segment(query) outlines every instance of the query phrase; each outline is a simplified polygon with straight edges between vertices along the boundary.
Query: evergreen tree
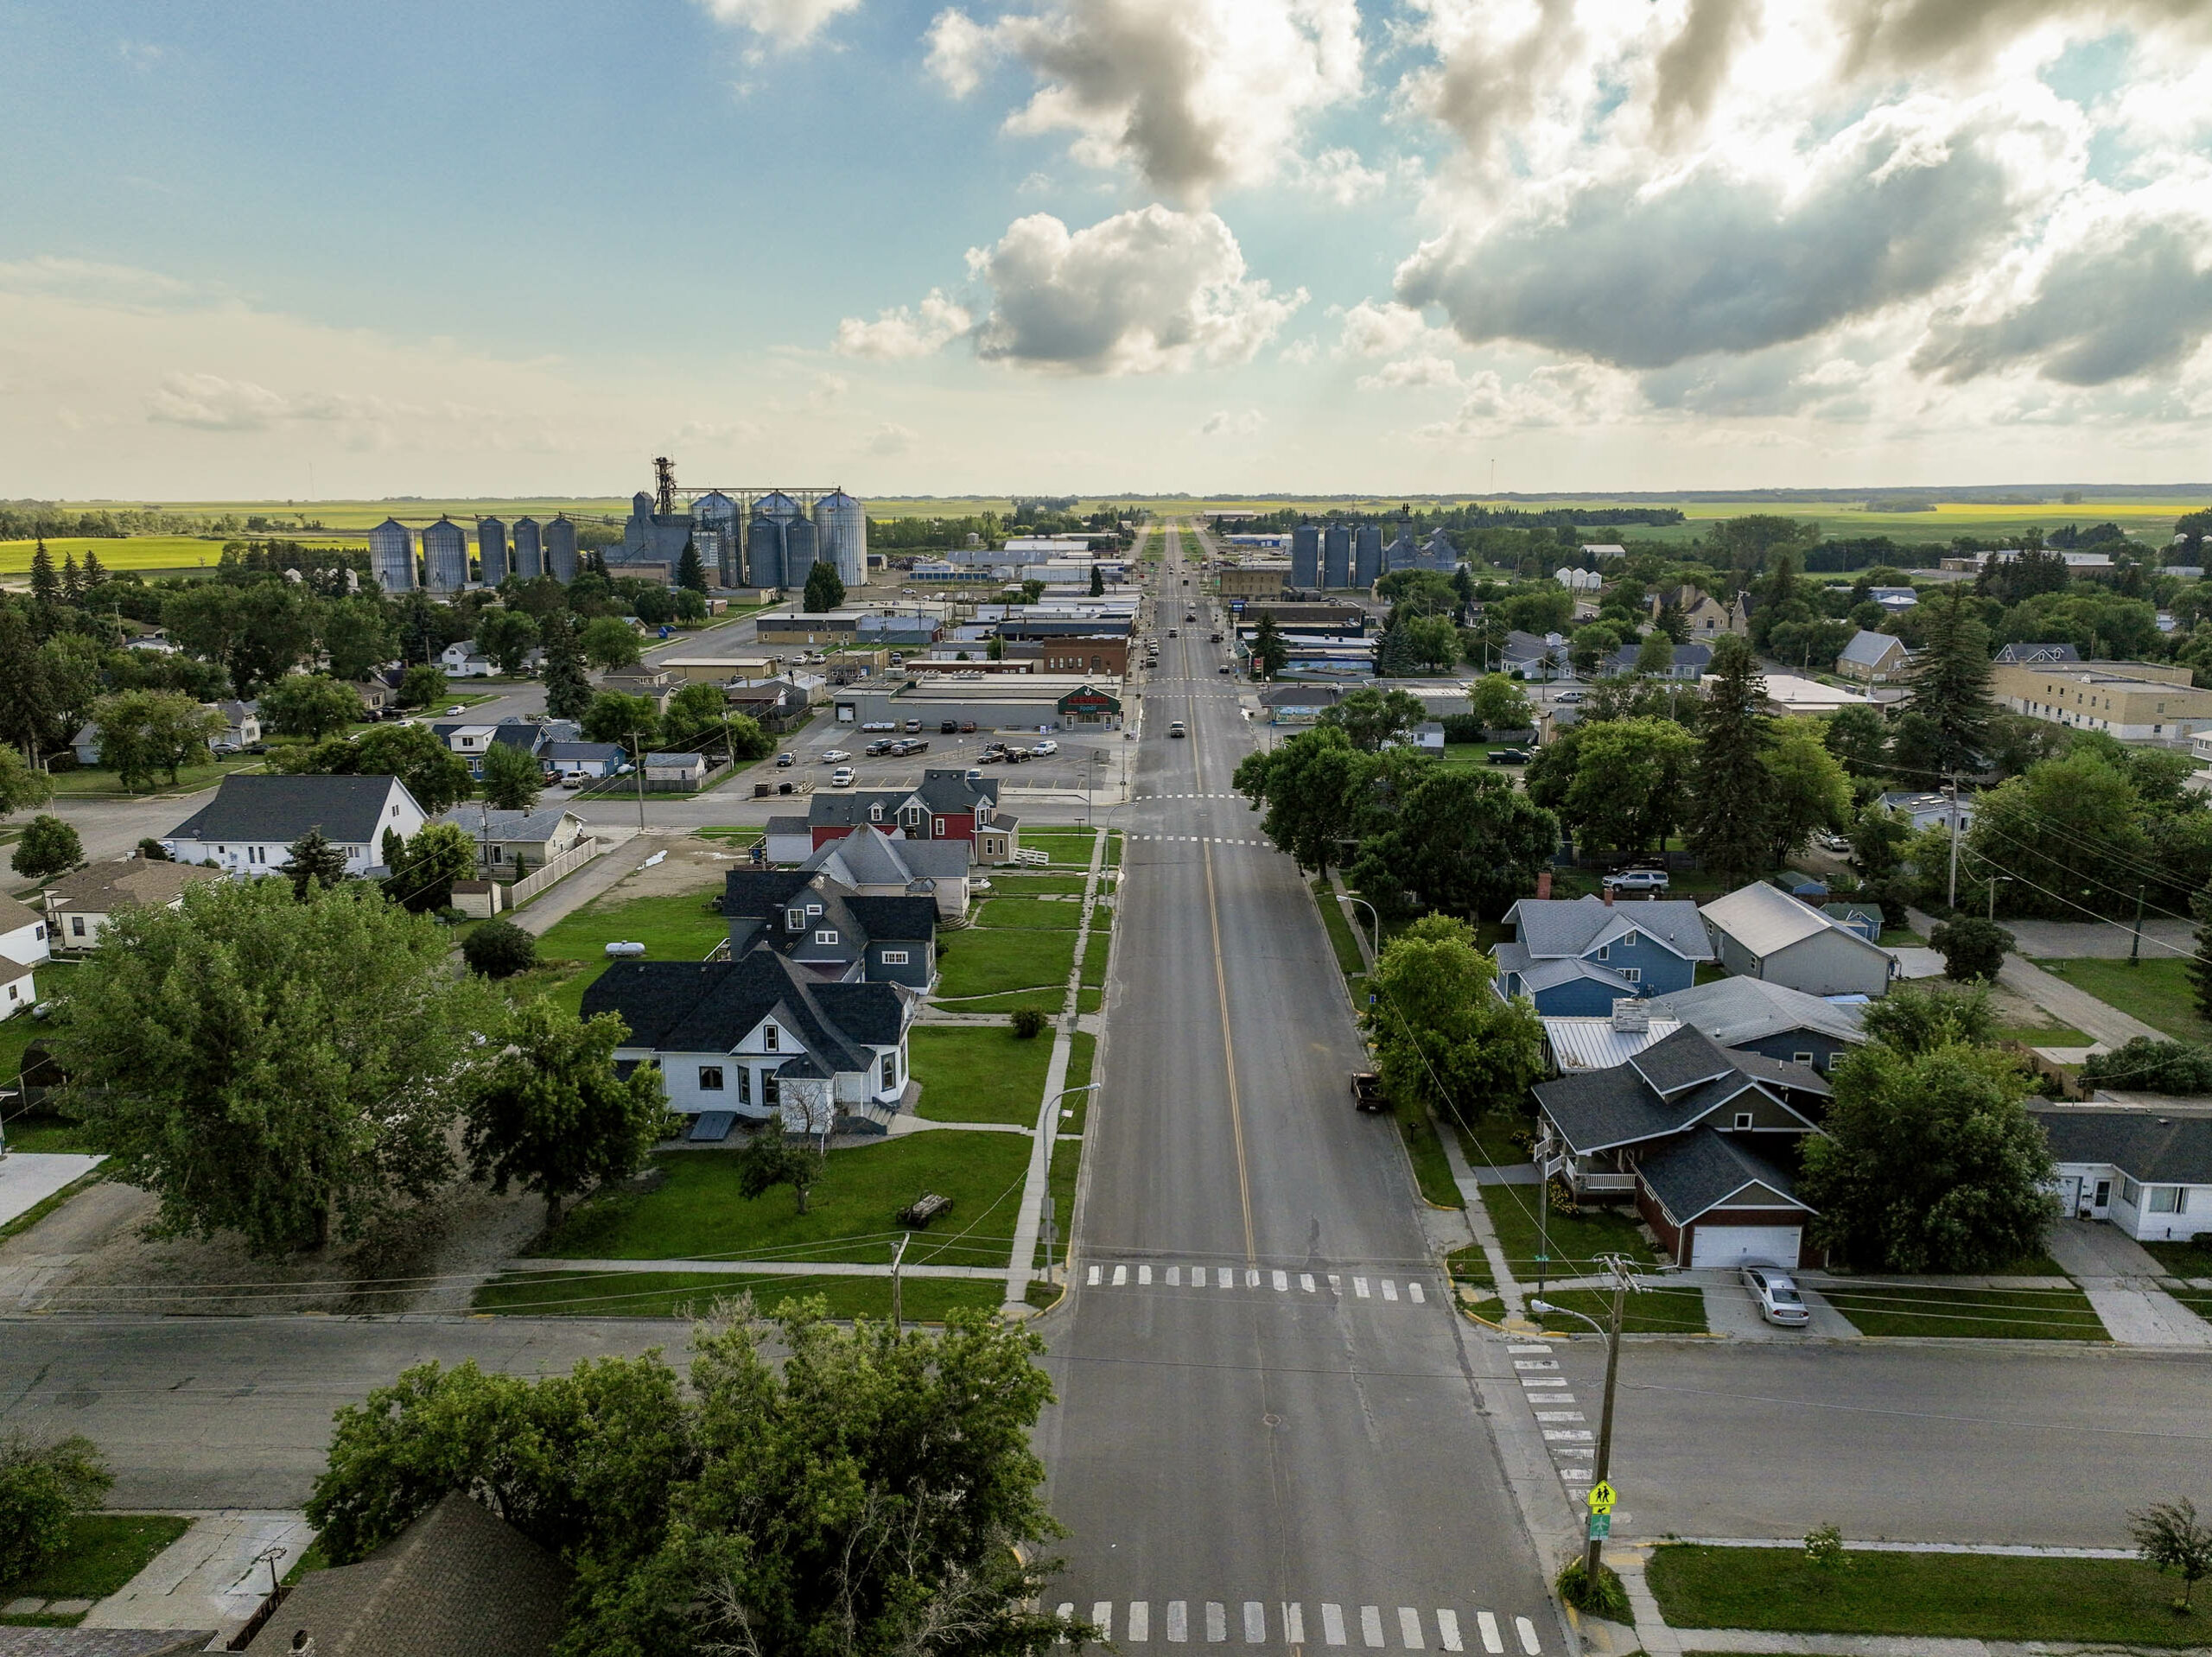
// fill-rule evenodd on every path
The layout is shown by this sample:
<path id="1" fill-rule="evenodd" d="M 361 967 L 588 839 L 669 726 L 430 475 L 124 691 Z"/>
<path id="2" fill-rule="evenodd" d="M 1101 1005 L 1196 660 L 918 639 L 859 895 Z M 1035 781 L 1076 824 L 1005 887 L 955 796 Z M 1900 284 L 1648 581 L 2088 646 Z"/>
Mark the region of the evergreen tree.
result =
<path id="1" fill-rule="evenodd" d="M 94 549 L 88 549 L 83 566 L 83 584 L 87 591 L 105 585 L 109 579 L 108 574 Z"/>
<path id="2" fill-rule="evenodd" d="M 48 606 L 58 603 L 62 596 L 60 582 L 49 551 L 41 536 L 35 543 L 30 572 L 29 587 L 34 600 L 40 606 Z"/>
<path id="3" fill-rule="evenodd" d="M 820 613 L 835 610 L 844 602 L 845 588 L 833 565 L 817 561 L 812 567 L 806 580 L 801 609 L 805 613 Z"/>
<path id="4" fill-rule="evenodd" d="M 1974 771 L 1981 766 L 1996 709 L 1988 694 L 1991 674 L 1988 630 L 1972 610 L 1969 593 L 1961 586 L 1955 586 L 1927 604 L 1923 650 L 1911 674 L 1912 710 L 1932 726 L 1929 746 L 1936 768 L 1944 771 Z M 1915 778 L 1913 783 L 1923 786 L 1933 779 Z"/>
<path id="5" fill-rule="evenodd" d="M 1733 883 L 1753 879 L 1766 864 L 1770 840 L 1767 820 L 1771 779 L 1764 759 L 1770 721 L 1761 710 L 1766 687 L 1749 645 L 1738 637 L 1726 636 L 1715 646 L 1712 665 L 1714 679 L 1697 722 L 1702 740 L 1694 766 L 1687 828 L 1688 842 L 1706 868 Z"/>
<path id="6" fill-rule="evenodd" d="M 693 542 L 687 537 L 679 561 L 677 575 L 677 583 L 678 587 L 702 594 L 706 592 L 708 585 L 702 562 Z"/>
<path id="7" fill-rule="evenodd" d="M 565 617 L 556 614 L 546 616 L 541 624 L 541 642 L 544 653 L 543 672 L 548 714 L 556 719 L 578 719 L 589 706 L 593 694 L 585 671 L 581 648 L 574 630 Z"/>
<path id="8" fill-rule="evenodd" d="M 1411 676 L 1418 663 L 1406 628 L 1394 619 L 1379 640 L 1377 657 L 1377 675 L 1383 677 L 1397 677 Z"/>
<path id="9" fill-rule="evenodd" d="M 292 882 L 296 899 L 304 901 L 312 887 L 330 888 L 346 879 L 346 854 L 327 840 L 318 828 L 312 828 L 289 848 L 289 858 L 279 871 Z"/>
<path id="10" fill-rule="evenodd" d="M 2190 899 L 2191 912 L 2198 924 L 2194 937 L 2195 949 L 2187 968 L 2200 1018 L 2212 1019 L 2212 886 L 2196 892 Z"/>
<path id="11" fill-rule="evenodd" d="M 31 762 L 36 764 L 41 753 L 58 746 L 67 733 L 57 730 L 53 693 L 48 664 L 29 625 L 19 609 L 0 601 L 0 739 L 22 749 Z"/>
<path id="12" fill-rule="evenodd" d="M 1253 662 L 1264 677 L 1272 678 L 1281 672 L 1287 663 L 1288 651 L 1279 626 L 1271 611 L 1262 612 L 1255 631 L 1251 653 Z"/>
<path id="13" fill-rule="evenodd" d="M 64 600 L 73 606 L 81 601 L 85 589 L 73 554 L 65 554 L 61 581 L 61 591 Z"/>
<path id="14" fill-rule="evenodd" d="M 1089 595 L 1094 598 L 1102 597 L 1105 594 L 1102 568 L 1094 561 L 1090 570 Z"/>

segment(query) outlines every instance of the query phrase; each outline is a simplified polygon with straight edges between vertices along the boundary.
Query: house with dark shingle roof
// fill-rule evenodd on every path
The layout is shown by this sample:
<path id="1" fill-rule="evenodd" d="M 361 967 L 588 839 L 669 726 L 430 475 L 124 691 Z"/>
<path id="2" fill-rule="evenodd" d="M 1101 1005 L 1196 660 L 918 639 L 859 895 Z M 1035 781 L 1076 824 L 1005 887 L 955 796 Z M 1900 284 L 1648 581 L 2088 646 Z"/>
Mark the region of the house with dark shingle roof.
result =
<path id="1" fill-rule="evenodd" d="M 932 898 L 941 918 L 956 919 L 966 915 L 974 849 L 968 841 L 893 839 L 872 826 L 844 836 L 801 860 L 808 872 L 819 871 L 863 896 L 925 896 Z M 995 825 L 1007 819 L 995 813 Z"/>
<path id="2" fill-rule="evenodd" d="M 997 827 L 995 854 L 987 858 L 978 843 L 978 860 L 1007 861 L 1018 848 L 1018 835 L 997 812 L 1000 782 L 957 768 L 925 769 L 918 784 L 910 789 L 813 794 L 809 799 L 808 821 L 813 851 L 867 826 L 912 840 L 959 840 L 977 843 L 979 828 Z"/>
<path id="3" fill-rule="evenodd" d="M 882 1132 L 906 1100 L 908 1081 L 907 1036 L 916 998 L 891 981 L 822 981 L 773 949 L 755 947 L 729 961 L 614 961 L 583 994 L 582 1015 L 615 1013 L 629 1028 L 614 1057 L 620 1068 L 647 1063 L 658 1066 L 670 1109 L 695 1118 L 712 1114 L 764 1120 L 779 1115 L 791 1133 Z"/>
<path id="4" fill-rule="evenodd" d="M 934 984 L 938 906 L 934 894 L 864 895 L 821 869 L 792 871 L 745 868 L 727 873 L 722 911 L 729 928 L 729 952 L 734 958 L 757 949 L 772 949 L 820 982 L 875 981 L 897 983 L 925 994 Z"/>
<path id="5" fill-rule="evenodd" d="M 1819 1129 L 1830 1091 L 1827 1081 L 1808 1065 L 1724 1048 L 1696 1027 L 1686 1025 L 1616 1066 L 1570 1072 L 1535 1087 L 1540 1123 L 1533 1157 L 1545 1178 L 1559 1178 L 1580 1197 L 1629 1196 L 1674 1264 L 1687 1267 L 1726 1266 L 1753 1259 L 1794 1268 L 1801 1260 L 1803 1222 L 1814 1211 L 1796 1195 L 1790 1172 L 1801 1140 Z"/>
<path id="6" fill-rule="evenodd" d="M 67 951 L 90 949 L 117 911 L 133 906 L 177 907 L 189 885 L 222 878 L 219 872 L 191 865 L 134 856 L 129 859 L 92 864 L 50 885 L 44 894 L 49 937 L 54 948 Z"/>
<path id="7" fill-rule="evenodd" d="M 2212 1231 L 2212 1102 L 2201 1099 L 2160 1099 L 2152 1102 L 2119 1106 L 2100 1102 L 2075 1106 L 2031 1101 L 2028 1108 L 2047 1133 L 2056 1165 L 2056 1185 L 2063 1215 L 2107 1221 L 2136 1241 L 2184 1241 Z"/>
<path id="8" fill-rule="evenodd" d="M 1504 921 L 1516 928 L 1516 937 L 1492 947 L 1497 969 L 1492 988 L 1503 999 L 1527 995 L 1541 1014 L 1550 1016 L 1605 1016 L 1620 999 L 1659 995 L 1692 986 L 1697 965 L 1713 957 L 1694 902 L 1660 900 L 1618 905 L 1593 895 L 1573 899 L 1524 898 L 1507 911 Z"/>
<path id="9" fill-rule="evenodd" d="M 168 833 L 161 843 L 178 862 L 210 864 L 238 875 L 276 874 L 289 858 L 290 846 L 313 829 L 345 853 L 349 876 L 385 874 L 381 843 L 386 832 L 410 839 L 424 827 L 426 816 L 400 780 L 388 776 L 233 774 L 224 778 L 213 799 Z"/>

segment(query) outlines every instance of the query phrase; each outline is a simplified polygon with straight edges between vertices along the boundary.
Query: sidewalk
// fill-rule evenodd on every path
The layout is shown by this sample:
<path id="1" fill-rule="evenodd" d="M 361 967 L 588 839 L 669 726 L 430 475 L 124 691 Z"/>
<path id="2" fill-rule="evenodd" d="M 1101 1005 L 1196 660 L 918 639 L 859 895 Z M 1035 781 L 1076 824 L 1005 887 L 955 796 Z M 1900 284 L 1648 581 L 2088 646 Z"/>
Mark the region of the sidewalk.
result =
<path id="1" fill-rule="evenodd" d="M 259 1608 L 273 1582 L 279 1582 L 312 1541 L 314 1532 L 301 1514 L 228 1511 L 194 1516 L 193 1527 L 117 1593 L 99 1603 L 83 1619 L 84 1628 L 217 1630 L 226 1635 L 235 1635 Z"/>
<path id="2" fill-rule="evenodd" d="M 5 1225 L 92 1171 L 103 1159 L 84 1154 L 12 1152 L 0 1158 L 0 1225 Z"/>
<path id="3" fill-rule="evenodd" d="M 2212 1325 L 2182 1305 L 2159 1284 L 2168 1274 L 2152 1256 L 2108 1223 L 2061 1219 L 2051 1227 L 2048 1246 L 2051 1255 L 2077 1282 L 2113 1340 L 2122 1345 L 2200 1348 L 2212 1347 Z"/>
<path id="4" fill-rule="evenodd" d="M 559 1259 L 535 1257 L 505 1260 L 499 1266 L 502 1272 L 545 1273 L 570 1273 L 583 1274 L 655 1273 L 811 1277 L 890 1277 L 893 1269 L 888 1262 L 828 1262 L 781 1259 Z M 901 1276 L 973 1279 L 1004 1279 L 1005 1267 L 912 1264 L 902 1267 Z"/>
<path id="5" fill-rule="evenodd" d="M 601 854 L 530 903 L 504 917 L 525 931 L 539 936 L 561 920 L 599 896 L 643 865 L 643 854 L 626 855 L 624 850 L 641 836 L 638 829 L 624 826 L 596 824 L 590 827 L 591 835 L 607 846 Z"/>

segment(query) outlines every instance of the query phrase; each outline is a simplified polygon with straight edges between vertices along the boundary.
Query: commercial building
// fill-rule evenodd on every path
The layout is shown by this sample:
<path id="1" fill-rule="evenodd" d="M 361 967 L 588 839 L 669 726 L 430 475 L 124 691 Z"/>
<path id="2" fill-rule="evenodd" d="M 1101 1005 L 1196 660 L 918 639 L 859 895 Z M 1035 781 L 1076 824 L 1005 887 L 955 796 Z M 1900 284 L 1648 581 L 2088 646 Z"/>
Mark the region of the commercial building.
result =
<path id="1" fill-rule="evenodd" d="M 390 517 L 367 532 L 373 578 L 385 593 L 413 591 L 417 586 L 413 531 L 395 518 Z"/>
<path id="2" fill-rule="evenodd" d="M 1127 631 L 1065 634 L 1032 639 L 1016 639 L 1003 641 L 1001 666 L 1009 663 L 1033 663 L 1044 673 L 1126 678 L 1131 643 Z"/>
<path id="3" fill-rule="evenodd" d="M 1292 574 L 1291 566 L 1282 563 L 1252 563 L 1221 569 L 1217 578 L 1217 591 L 1225 600 L 1280 599 Z"/>
<path id="4" fill-rule="evenodd" d="M 2123 741 L 2175 740 L 2212 727 L 2212 691 L 2194 689 L 2187 666 L 2127 662 L 2094 661 L 1995 666 L 1990 688 L 1995 699 L 2013 712 L 2068 727 L 2101 731 Z"/>
<path id="5" fill-rule="evenodd" d="M 1119 728 L 1123 717 L 1121 680 L 1083 676 L 1037 674 L 992 676 L 937 673 L 913 680 L 896 674 L 861 682 L 836 691 L 832 700 L 839 723 L 861 725 L 919 721 L 923 734 L 934 734 L 944 721 L 974 724 L 981 730 Z"/>

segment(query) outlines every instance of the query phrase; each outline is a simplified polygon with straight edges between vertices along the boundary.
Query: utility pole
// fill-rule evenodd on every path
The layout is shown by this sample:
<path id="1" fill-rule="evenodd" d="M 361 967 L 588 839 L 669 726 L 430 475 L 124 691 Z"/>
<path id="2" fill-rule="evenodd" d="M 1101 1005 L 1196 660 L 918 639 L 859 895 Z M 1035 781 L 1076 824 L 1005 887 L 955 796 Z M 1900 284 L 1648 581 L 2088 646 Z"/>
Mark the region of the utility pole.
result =
<path id="1" fill-rule="evenodd" d="M 1044 1254 L 1044 1273 L 1046 1282 L 1050 1282 L 1052 1271 L 1053 1248 L 1057 1241 L 1056 1202 L 1048 1192 L 1045 1199 L 1040 1234 Z"/>
<path id="2" fill-rule="evenodd" d="M 643 782 L 643 761 L 640 733 L 633 728 L 632 732 L 632 766 L 639 816 L 639 825 L 641 835 L 646 827 Z"/>
<path id="3" fill-rule="evenodd" d="M 1959 817 L 1957 798 L 1957 775 L 1953 771 L 1947 779 L 1950 835 L 1948 906 L 1953 909 L 1956 908 L 1959 840 Z"/>
<path id="4" fill-rule="evenodd" d="M 894 1335 L 902 1331 L 903 1325 L 900 1272 L 903 1255 L 911 1239 L 911 1234 L 903 1235 L 896 1243 L 891 1265 L 891 1305 Z"/>
<path id="5" fill-rule="evenodd" d="M 2139 965 L 2139 955 L 2143 925 L 2146 886 L 2139 882 L 2137 902 L 2130 958 L 2131 968 Z"/>
<path id="6" fill-rule="evenodd" d="M 1608 1357 L 1593 1487 L 1608 1485 L 1618 1362 L 1624 1313 L 1624 1302 L 1630 1278 L 1624 1262 L 1618 1255 L 1608 1260 L 1615 1278 L 1608 1338 Z M 1593 1523 L 1586 1545 L 1584 1563 L 1586 1584 L 1594 1586 L 1598 1583 L 1603 1536 Z"/>

